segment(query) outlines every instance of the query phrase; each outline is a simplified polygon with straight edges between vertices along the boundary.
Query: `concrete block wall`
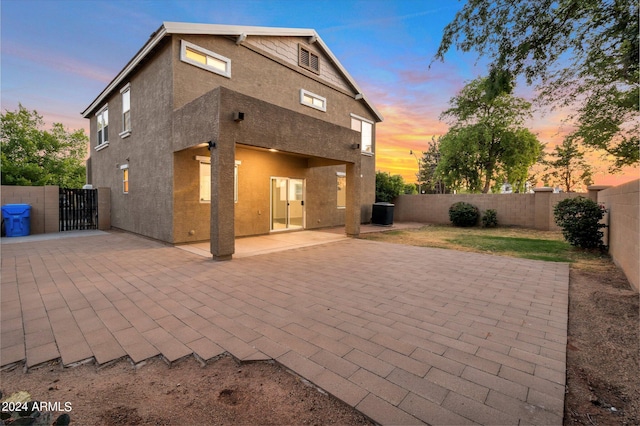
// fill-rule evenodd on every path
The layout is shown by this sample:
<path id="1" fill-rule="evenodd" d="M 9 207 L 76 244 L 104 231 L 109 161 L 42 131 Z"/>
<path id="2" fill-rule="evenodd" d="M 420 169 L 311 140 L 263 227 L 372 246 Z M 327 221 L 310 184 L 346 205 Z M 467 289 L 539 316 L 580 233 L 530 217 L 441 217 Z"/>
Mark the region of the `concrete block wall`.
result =
<path id="1" fill-rule="evenodd" d="M 597 203 L 604 205 L 609 212 L 609 252 L 615 262 L 625 273 L 629 281 L 636 291 L 640 291 L 640 252 L 639 248 L 640 242 L 640 226 L 639 222 L 640 208 L 640 180 L 636 180 L 629 183 L 605 189 L 597 193 Z"/>
<path id="2" fill-rule="evenodd" d="M 558 229 L 553 220 L 553 206 L 562 199 L 582 194 L 552 194 L 551 192 L 541 191 L 534 194 L 439 194 L 417 195 L 401 195 L 395 199 L 394 220 L 399 221 L 445 224 L 450 224 L 448 211 L 450 206 L 457 202 L 467 202 L 479 208 L 481 215 L 488 209 L 496 209 L 499 225 L 518 226 L 544 230 Z"/>
<path id="3" fill-rule="evenodd" d="M 3 185 L 1 188 L 1 204 L 27 204 L 31 205 L 30 220 L 30 234 L 36 234 L 59 232 L 59 186 L 13 186 Z"/>

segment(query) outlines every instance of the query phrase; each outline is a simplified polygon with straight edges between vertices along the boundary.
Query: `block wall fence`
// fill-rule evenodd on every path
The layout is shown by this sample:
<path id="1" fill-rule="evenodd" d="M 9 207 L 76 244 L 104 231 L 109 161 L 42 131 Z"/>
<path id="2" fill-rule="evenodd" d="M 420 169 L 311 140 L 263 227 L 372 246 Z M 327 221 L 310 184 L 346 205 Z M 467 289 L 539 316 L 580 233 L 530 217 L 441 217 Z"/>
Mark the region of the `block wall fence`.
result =
<path id="1" fill-rule="evenodd" d="M 31 205 L 30 219 L 30 234 L 42 234 L 59 232 L 59 186 L 18 186 L 2 185 L 0 189 L 0 204 L 27 204 Z M 110 188 L 98 188 L 98 229 L 103 230 L 107 230 L 111 228 L 110 219 Z"/>
<path id="2" fill-rule="evenodd" d="M 640 274 L 639 265 L 640 261 L 639 244 L 640 237 L 639 218 L 640 213 L 639 198 L 640 179 L 616 187 L 600 186 L 591 186 L 588 193 L 553 193 L 553 188 L 535 188 L 533 194 L 437 194 L 401 195 L 395 199 L 394 220 L 398 222 L 411 222 L 441 224 L 450 224 L 448 210 L 451 205 L 461 201 L 477 206 L 481 214 L 488 209 L 496 209 L 499 225 L 516 226 L 534 229 L 556 231 L 561 229 L 554 222 L 553 209 L 556 204 L 564 199 L 585 196 L 604 205 L 609 212 L 605 219 L 610 226 L 605 232 L 605 240 L 609 246 L 609 251 L 614 261 L 624 272 L 636 291 L 640 289 Z"/>
<path id="3" fill-rule="evenodd" d="M 608 209 L 609 221 L 609 236 L 608 241 L 610 254 L 616 264 L 623 270 L 634 289 L 640 292 L 640 222 L 639 218 L 640 208 L 640 179 L 618 186 L 599 191 L 597 201 Z"/>

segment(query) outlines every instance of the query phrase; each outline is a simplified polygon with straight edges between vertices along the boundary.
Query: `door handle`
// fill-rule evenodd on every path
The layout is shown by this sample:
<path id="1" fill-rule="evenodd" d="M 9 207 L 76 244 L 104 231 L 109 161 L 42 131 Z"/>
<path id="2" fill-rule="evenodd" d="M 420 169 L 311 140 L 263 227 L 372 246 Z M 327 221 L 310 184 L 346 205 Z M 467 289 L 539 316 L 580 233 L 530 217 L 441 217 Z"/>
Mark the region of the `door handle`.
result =
<path id="1" fill-rule="evenodd" d="M 301 201 L 301 206 L 304 206 L 304 200 Z"/>

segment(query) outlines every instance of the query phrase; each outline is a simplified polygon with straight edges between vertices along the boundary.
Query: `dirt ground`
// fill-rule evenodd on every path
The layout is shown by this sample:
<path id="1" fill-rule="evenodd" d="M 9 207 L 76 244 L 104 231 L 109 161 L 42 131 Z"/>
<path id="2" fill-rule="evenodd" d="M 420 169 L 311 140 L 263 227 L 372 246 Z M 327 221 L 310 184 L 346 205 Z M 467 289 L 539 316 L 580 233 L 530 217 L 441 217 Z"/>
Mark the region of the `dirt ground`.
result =
<path id="1" fill-rule="evenodd" d="M 230 357 L 221 358 L 203 367 L 191 356 L 170 367 L 163 361 L 156 358 L 137 368 L 124 360 L 99 370 L 92 364 L 65 369 L 54 363 L 33 369 L 26 375 L 19 369 L 1 373 L 2 382 L 1 386 L 4 396 L 20 390 L 27 390 L 35 401 L 60 402 L 61 411 L 56 412 L 49 424 L 65 410 L 65 403 L 69 402 L 71 425 L 255 425 L 314 425 L 329 424 L 352 425 L 371 425 L 370 420 L 344 403 L 316 389 L 275 363 L 263 362 L 240 364 Z"/>
<path id="2" fill-rule="evenodd" d="M 240 364 L 227 356 L 203 367 L 193 358 L 184 359 L 170 368 L 160 359 L 155 359 L 135 368 L 126 360 L 98 369 L 94 364 L 65 369 L 54 363 L 38 367 L 24 374 L 21 367 L 0 373 L 0 388 L 4 397 L 21 390 L 28 391 L 34 400 L 61 403 L 53 418 L 64 412 L 65 403 L 70 403 L 71 425 L 152 425 L 307 424 L 314 425 L 333 424 L 350 425 L 373 424 L 369 420 L 352 408 L 315 388 L 274 363 Z M 572 268 L 570 278 L 569 335 L 567 351 L 567 384 L 564 423 L 568 425 L 640 425 L 639 318 L 638 294 L 632 291 L 624 275 L 610 262 L 592 270 Z"/>
<path id="3" fill-rule="evenodd" d="M 640 385 L 639 300 L 638 293 L 632 291 L 624 274 L 611 263 L 604 269 L 588 270 L 571 268 L 570 276 L 568 344 L 567 349 L 567 384 L 564 420 L 565 425 L 640 425 Z"/>

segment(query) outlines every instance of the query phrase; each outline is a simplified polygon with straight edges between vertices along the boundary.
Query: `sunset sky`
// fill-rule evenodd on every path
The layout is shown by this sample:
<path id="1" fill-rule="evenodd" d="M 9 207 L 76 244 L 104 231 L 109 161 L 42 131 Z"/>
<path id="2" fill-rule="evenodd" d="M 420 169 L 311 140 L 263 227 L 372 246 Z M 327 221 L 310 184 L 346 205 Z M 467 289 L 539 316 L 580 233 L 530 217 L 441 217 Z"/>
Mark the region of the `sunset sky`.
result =
<path id="1" fill-rule="evenodd" d="M 1 106 L 3 111 L 17 109 L 18 103 L 43 115 L 46 123 L 61 122 L 70 129 L 88 128 L 88 122 L 79 115 L 136 53 L 163 21 L 306 28 L 314 28 L 386 119 L 377 126 L 376 169 L 402 175 L 407 182 L 414 182 L 418 167 L 416 159 L 408 153 L 412 150 L 420 155 L 432 137 L 446 133 L 449 125 L 438 120 L 441 112 L 447 108 L 449 100 L 470 80 L 487 73 L 486 62 L 475 55 L 451 51 L 446 57 L 446 62 L 430 64 L 439 44 L 443 28 L 463 5 L 457 1 L 408 0 L 325 1 L 319 0 L 201 0 L 197 1 L 141 0 L 123 1 L 3 0 L 1 6 Z M 564 113 L 537 114 L 528 126 L 550 150 L 571 128 L 563 123 Z M 606 175 L 606 167 L 600 167 L 595 177 L 595 184 L 619 184 L 639 177 L 638 169 L 627 169 L 623 175 Z M 534 93 L 532 88 L 519 84 L 515 94 L 531 99 Z"/>

